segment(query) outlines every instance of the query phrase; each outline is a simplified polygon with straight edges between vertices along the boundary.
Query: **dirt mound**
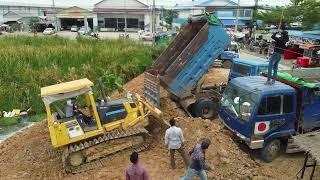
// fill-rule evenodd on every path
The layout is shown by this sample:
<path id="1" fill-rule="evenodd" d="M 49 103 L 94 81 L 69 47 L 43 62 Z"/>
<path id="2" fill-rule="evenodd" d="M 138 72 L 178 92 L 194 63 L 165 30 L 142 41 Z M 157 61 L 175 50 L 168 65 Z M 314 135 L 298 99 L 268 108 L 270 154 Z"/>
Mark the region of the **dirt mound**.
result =
<path id="1" fill-rule="evenodd" d="M 0 171 L 1 179 L 102 179 L 124 179 L 125 169 L 130 163 L 128 158 L 129 154 L 112 156 L 104 167 L 73 175 L 63 173 L 61 158 L 61 150 L 52 148 L 46 121 L 43 121 L 15 135 L 0 145 Z M 285 173 L 286 168 L 282 168 L 283 171 L 277 170 L 275 174 L 273 166 L 259 167 L 264 164 L 255 162 L 249 155 L 241 150 L 237 144 L 235 144 L 218 120 L 212 121 L 186 117 L 185 112 L 180 109 L 176 103 L 167 98 L 167 92 L 162 89 L 161 96 L 161 108 L 166 119 L 170 117 L 177 117 L 178 120 L 177 125 L 183 129 L 186 141 L 186 151 L 190 150 L 194 144 L 204 137 L 211 139 L 212 143 L 207 152 L 206 158 L 208 164 L 214 167 L 213 171 L 208 172 L 209 179 L 262 179 L 279 178 L 281 173 Z M 169 164 L 169 156 L 167 148 L 164 145 L 164 135 L 162 131 L 155 136 L 155 140 L 150 150 L 140 153 L 141 158 L 140 162 L 144 165 L 153 179 L 177 179 L 185 174 L 185 171 L 181 157 L 177 153 L 177 169 L 171 171 Z M 124 89 L 133 92 L 143 94 L 143 80 L 144 76 L 140 75 L 125 85 Z M 117 93 L 114 97 L 119 97 L 126 93 Z M 294 173 L 287 173 L 280 177 L 286 177 Z M 216 81 L 208 79 L 209 83 Z M 282 166 L 288 167 L 285 162 Z M 214 78 L 220 79 L 218 75 Z M 207 76 L 212 78 L 214 76 Z"/>

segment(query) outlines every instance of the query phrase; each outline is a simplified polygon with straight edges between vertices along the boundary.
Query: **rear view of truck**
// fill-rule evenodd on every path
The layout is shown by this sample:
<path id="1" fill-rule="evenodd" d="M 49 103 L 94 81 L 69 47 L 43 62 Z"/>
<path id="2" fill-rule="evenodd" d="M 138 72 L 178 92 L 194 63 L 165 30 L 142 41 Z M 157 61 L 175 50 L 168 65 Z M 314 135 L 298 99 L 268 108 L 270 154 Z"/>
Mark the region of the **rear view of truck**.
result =
<path id="1" fill-rule="evenodd" d="M 229 38 L 218 19 L 207 14 L 203 16 L 189 19 L 188 23 L 176 37 L 174 41 L 169 46 L 157 59 L 147 73 L 145 82 L 149 82 L 156 77 L 160 80 L 161 85 L 170 93 L 171 97 L 179 103 L 189 115 L 206 118 L 211 118 L 215 116 L 219 98 L 219 93 L 216 88 L 208 89 L 201 89 L 202 79 L 205 74 L 213 64 L 216 58 L 223 52 L 225 48 L 230 42 Z M 151 90 L 145 86 L 145 91 L 149 92 L 147 96 L 151 95 L 156 96 L 160 92 L 156 92 L 152 89 L 154 93 L 150 93 Z M 160 99 L 158 98 L 150 97 L 150 99 Z"/>

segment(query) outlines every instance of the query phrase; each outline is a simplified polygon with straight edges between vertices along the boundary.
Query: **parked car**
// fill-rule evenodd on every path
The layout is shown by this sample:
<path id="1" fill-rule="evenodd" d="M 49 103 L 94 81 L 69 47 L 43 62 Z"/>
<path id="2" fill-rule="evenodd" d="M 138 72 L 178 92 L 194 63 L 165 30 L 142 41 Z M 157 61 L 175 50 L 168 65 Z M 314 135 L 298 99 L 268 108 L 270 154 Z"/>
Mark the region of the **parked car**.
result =
<path id="1" fill-rule="evenodd" d="M 91 28 L 89 27 L 87 27 L 87 30 L 83 25 L 78 31 L 79 34 L 82 35 L 88 34 L 91 30 Z"/>
<path id="2" fill-rule="evenodd" d="M 152 33 L 148 32 L 146 32 L 142 34 L 139 36 L 139 39 L 147 41 L 152 41 L 153 39 Z"/>
<path id="3" fill-rule="evenodd" d="M 71 32 L 76 32 L 80 29 L 75 25 L 71 26 L 71 30 L 70 28 Z"/>
<path id="4" fill-rule="evenodd" d="M 55 33 L 56 32 L 54 28 L 46 28 L 43 32 L 44 35 L 50 35 Z"/>

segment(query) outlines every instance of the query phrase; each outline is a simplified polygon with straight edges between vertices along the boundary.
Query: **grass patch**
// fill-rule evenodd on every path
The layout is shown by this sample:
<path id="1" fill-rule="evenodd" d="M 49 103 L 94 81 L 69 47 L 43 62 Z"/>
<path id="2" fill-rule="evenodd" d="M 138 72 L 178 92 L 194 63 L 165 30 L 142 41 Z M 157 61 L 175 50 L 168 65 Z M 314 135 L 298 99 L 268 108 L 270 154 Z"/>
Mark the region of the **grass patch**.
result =
<path id="1" fill-rule="evenodd" d="M 128 40 L 100 40 L 100 41 L 85 39 L 71 40 L 56 36 L 48 36 L 44 37 L 36 36 L 5 36 L 0 38 L 0 100 L 0 110 L 22 109 L 26 109 L 30 107 L 37 113 L 44 113 L 43 103 L 40 97 L 40 88 L 46 86 L 62 82 L 83 78 L 87 78 L 91 80 L 96 84 L 99 77 L 106 74 L 112 74 L 122 78 L 123 82 L 130 80 L 142 72 L 151 65 L 153 60 L 162 52 L 161 48 L 149 46 L 144 44 Z M 96 87 L 93 89 L 96 96 L 100 95 L 99 94 Z"/>
<path id="2" fill-rule="evenodd" d="M 44 113 L 40 114 L 38 114 L 30 116 L 28 121 L 31 122 L 38 122 L 43 120 L 47 118 L 47 115 Z"/>
<path id="3" fill-rule="evenodd" d="M 19 119 L 16 117 L 4 117 L 0 118 L 0 126 L 8 126 L 15 125 L 19 123 Z"/>

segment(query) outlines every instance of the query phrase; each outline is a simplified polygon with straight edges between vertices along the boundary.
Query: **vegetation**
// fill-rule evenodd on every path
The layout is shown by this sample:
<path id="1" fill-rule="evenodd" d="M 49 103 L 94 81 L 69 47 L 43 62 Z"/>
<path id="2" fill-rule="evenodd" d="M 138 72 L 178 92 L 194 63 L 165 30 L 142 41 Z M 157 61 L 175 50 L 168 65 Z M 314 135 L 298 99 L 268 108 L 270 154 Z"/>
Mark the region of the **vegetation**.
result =
<path id="1" fill-rule="evenodd" d="M 128 81 L 144 71 L 160 53 L 161 49 L 156 47 L 152 47 L 131 41 L 127 40 L 104 40 L 98 41 L 85 39 L 71 40 L 55 36 L 49 37 L 37 37 L 17 36 L 15 37 L 4 37 L 0 38 L 0 100 L 0 110 L 8 111 L 14 108 L 26 109 L 30 107 L 37 113 L 44 113 L 43 103 L 40 97 L 40 88 L 46 86 L 61 82 L 83 78 L 88 78 L 97 84 L 98 78 L 103 75 L 121 77 L 121 83 Z M 95 87 L 94 89 L 95 95 L 99 95 Z M 110 91 L 115 88 L 107 89 Z"/>
<path id="2" fill-rule="evenodd" d="M 30 31 L 34 33 L 35 35 L 37 32 L 37 27 L 40 21 L 39 18 L 35 17 L 32 17 L 29 21 L 28 26 L 29 24 Z"/>
<path id="3" fill-rule="evenodd" d="M 164 18 L 166 23 L 170 25 L 171 27 L 173 20 L 173 19 L 178 17 L 178 12 L 174 10 L 166 9 L 165 9 L 163 13 Z"/>
<path id="4" fill-rule="evenodd" d="M 313 28 L 315 24 L 320 24 L 320 1 L 316 0 L 292 0 L 292 4 L 284 8 L 280 7 L 276 7 L 271 9 L 271 10 L 259 12 L 257 15 L 257 19 L 260 19 L 264 21 L 264 23 L 269 24 L 278 25 L 282 14 L 283 13 L 285 23 L 301 22 L 304 30 L 309 30 Z"/>
<path id="5" fill-rule="evenodd" d="M 14 125 L 18 124 L 18 118 L 16 117 L 4 117 L 0 118 L 0 126 L 7 126 Z"/>

